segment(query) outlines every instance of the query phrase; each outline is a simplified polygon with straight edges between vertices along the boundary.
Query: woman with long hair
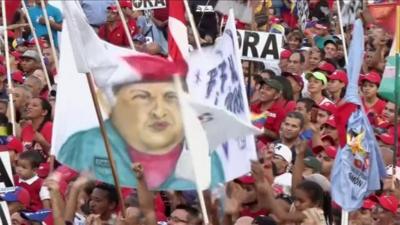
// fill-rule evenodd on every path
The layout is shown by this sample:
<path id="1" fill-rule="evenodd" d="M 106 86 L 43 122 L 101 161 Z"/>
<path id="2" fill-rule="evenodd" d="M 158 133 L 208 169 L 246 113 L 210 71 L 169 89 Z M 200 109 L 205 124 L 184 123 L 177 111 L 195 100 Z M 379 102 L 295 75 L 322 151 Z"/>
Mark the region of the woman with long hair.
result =
<path id="1" fill-rule="evenodd" d="M 31 99 L 27 107 L 26 117 L 26 121 L 22 129 L 21 134 L 21 142 L 23 143 L 25 150 L 37 150 L 46 158 L 48 157 L 51 145 L 52 127 L 52 121 L 51 117 L 52 113 L 52 108 L 50 104 L 46 99 L 37 97 Z"/>

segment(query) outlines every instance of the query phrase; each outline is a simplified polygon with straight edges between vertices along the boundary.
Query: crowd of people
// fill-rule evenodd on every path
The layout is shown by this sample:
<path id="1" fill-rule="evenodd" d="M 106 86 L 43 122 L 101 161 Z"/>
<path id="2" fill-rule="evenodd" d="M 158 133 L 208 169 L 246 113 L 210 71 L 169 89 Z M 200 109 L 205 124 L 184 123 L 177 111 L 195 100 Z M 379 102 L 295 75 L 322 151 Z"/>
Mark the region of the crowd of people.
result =
<path id="1" fill-rule="evenodd" d="M 267 114 L 267 119 L 255 125 L 262 129 L 262 134 L 255 137 L 258 161 L 252 163 L 251 172 L 217 188 L 204 192 L 210 224 L 293 224 L 316 225 L 341 224 L 341 208 L 331 198 L 331 174 L 336 155 L 340 149 L 338 130 L 335 117 L 341 104 L 349 81 L 346 72 L 346 62 L 344 48 L 349 46 L 351 38 L 351 26 L 346 26 L 344 35 L 340 31 L 336 2 L 332 0 L 308 0 L 309 12 L 305 29 L 298 25 L 298 13 L 293 5 L 297 1 L 283 0 L 241 1 L 237 4 L 252 7 L 255 19 L 249 23 L 237 17 L 236 26 L 240 29 L 279 33 L 285 37 L 278 64 L 264 62 L 242 61 L 243 73 L 249 88 L 249 108 L 253 115 Z M 121 199 L 114 185 L 95 181 L 90 174 L 73 172 L 50 155 L 57 81 L 57 57 L 52 50 L 51 38 L 55 48 L 59 48 L 58 34 L 62 31 L 63 16 L 61 10 L 44 0 L 53 36 L 49 37 L 40 0 L 25 0 L 29 16 L 20 7 L 15 13 L 12 21 L 8 21 L 8 48 L 2 44 L 2 54 L 0 58 L 0 144 L 1 151 L 9 152 L 15 188 L 0 194 L 0 199 L 7 202 L 9 212 L 13 225 L 42 224 L 202 224 L 204 220 L 196 191 L 149 191 L 146 185 L 143 166 L 139 163 L 132 164 L 132 172 L 138 180 L 136 189 L 123 188 Z M 381 98 L 378 93 L 387 57 L 390 51 L 394 37 L 375 24 L 365 22 L 365 54 L 358 85 L 363 107 L 373 128 L 389 176 L 381 181 L 381 190 L 366 198 L 360 209 L 350 213 L 349 225 L 389 225 L 400 224 L 400 168 L 394 164 L 395 129 L 399 128 L 395 121 L 395 103 Z M 115 45 L 129 48 L 132 40 L 135 50 L 162 57 L 168 57 L 168 7 L 146 11 L 133 10 L 131 0 L 119 0 L 124 20 L 120 16 L 114 0 L 79 0 L 80 4 L 89 22 L 100 38 Z M 188 0 L 199 34 L 202 47 L 213 45 L 221 33 L 227 15 L 213 10 L 206 11 L 196 10 L 201 6 L 209 5 L 213 8 L 222 1 Z M 189 43 L 194 50 L 196 46 L 192 30 L 188 22 Z M 9 66 L 12 82 L 7 82 L 7 61 Z M 59 173 L 70 173 L 69 179 L 64 179 Z M 129 37 L 124 30 L 124 21 L 128 27 Z M 9 60 L 6 60 L 5 49 L 9 50 Z M 38 38 L 37 43 L 32 33 L 33 28 Z M 392 176 L 393 166 L 398 172 Z M 11 115 L 10 105 L 15 109 Z"/>

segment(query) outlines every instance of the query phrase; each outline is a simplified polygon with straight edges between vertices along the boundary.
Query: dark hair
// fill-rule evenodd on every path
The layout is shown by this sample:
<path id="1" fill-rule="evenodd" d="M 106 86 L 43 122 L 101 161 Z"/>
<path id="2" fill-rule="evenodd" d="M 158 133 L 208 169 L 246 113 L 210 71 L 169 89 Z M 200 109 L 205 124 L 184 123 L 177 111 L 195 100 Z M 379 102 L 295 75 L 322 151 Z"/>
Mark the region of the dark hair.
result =
<path id="1" fill-rule="evenodd" d="M 269 69 L 265 69 L 260 72 L 261 73 L 268 73 L 270 76 L 270 78 L 273 78 L 277 76 L 273 70 Z"/>
<path id="2" fill-rule="evenodd" d="M 306 98 L 301 98 L 297 100 L 297 103 L 301 102 L 305 104 L 306 111 L 309 112 L 315 107 L 316 107 L 316 105 L 314 101 L 315 100 L 313 100 L 310 98 L 304 97 Z"/>
<path id="3" fill-rule="evenodd" d="M 281 83 L 282 87 L 282 95 L 285 100 L 289 101 L 293 100 L 293 90 L 290 82 L 286 77 L 282 76 L 276 76 L 272 78 L 270 78 L 279 81 Z"/>
<path id="4" fill-rule="evenodd" d="M 287 40 L 291 39 L 289 38 L 294 38 L 300 42 L 300 45 L 303 39 L 303 34 L 300 30 L 296 29 L 293 30 L 287 35 Z"/>
<path id="5" fill-rule="evenodd" d="M 178 209 L 186 211 L 188 213 L 188 217 L 187 220 L 192 223 L 195 224 L 201 224 L 202 222 L 201 214 L 200 214 L 199 210 L 191 206 L 183 204 L 179 204 L 181 205 L 177 205 L 175 209 L 176 210 Z"/>
<path id="6" fill-rule="evenodd" d="M 323 209 L 325 218 L 328 222 L 328 224 L 332 224 L 332 215 L 331 198 L 329 193 L 325 193 L 320 185 L 312 181 L 302 181 L 296 188 L 302 190 L 307 193 L 308 196 L 312 202 L 316 204 Z"/>
<path id="7" fill-rule="evenodd" d="M 301 52 L 303 51 L 298 50 L 294 51 L 291 55 L 291 56 L 295 54 L 296 53 L 298 53 L 300 56 L 300 61 L 302 64 L 305 63 L 305 58 L 303 53 Z"/>
<path id="8" fill-rule="evenodd" d="M 40 164 L 46 161 L 40 152 L 35 150 L 28 150 L 23 152 L 19 155 L 19 159 L 21 160 L 21 159 L 29 161 L 30 164 L 33 169 L 35 169 L 39 168 Z"/>
<path id="9" fill-rule="evenodd" d="M 41 105 L 42 109 L 47 111 L 47 114 L 45 115 L 43 120 L 38 129 L 39 132 L 43 127 L 46 122 L 48 122 L 52 121 L 52 107 L 48 100 L 45 99 L 40 97 L 34 97 L 41 101 Z"/>
<path id="10" fill-rule="evenodd" d="M 119 199 L 117 191 L 114 185 L 109 184 L 105 183 L 98 183 L 97 185 L 96 183 L 95 189 L 97 188 L 107 192 L 107 199 L 109 202 L 110 203 L 115 203 L 117 208 L 118 202 L 119 204 Z"/>
<path id="11" fill-rule="evenodd" d="M 325 52 L 322 50 L 316 47 L 312 47 L 309 51 L 311 56 L 312 53 L 319 53 L 321 59 L 322 60 L 320 61 L 325 60 Z"/>
<path id="12" fill-rule="evenodd" d="M 289 112 L 286 116 L 285 119 L 288 118 L 292 118 L 300 120 L 300 128 L 302 129 L 304 127 L 304 123 L 305 123 L 303 115 L 301 113 L 294 111 L 293 112 Z"/>

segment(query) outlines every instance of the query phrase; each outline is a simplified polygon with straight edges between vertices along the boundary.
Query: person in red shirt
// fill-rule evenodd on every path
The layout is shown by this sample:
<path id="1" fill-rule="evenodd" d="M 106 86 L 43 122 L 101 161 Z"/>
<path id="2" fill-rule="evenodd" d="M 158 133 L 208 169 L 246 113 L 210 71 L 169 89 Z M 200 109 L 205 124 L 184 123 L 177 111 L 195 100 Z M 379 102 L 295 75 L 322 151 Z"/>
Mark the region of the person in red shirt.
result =
<path id="1" fill-rule="evenodd" d="M 17 163 L 16 170 L 16 174 L 14 178 L 15 185 L 26 189 L 30 194 L 31 200 L 28 209 L 35 211 L 45 208 L 50 208 L 50 196 L 48 188 L 42 187 L 43 181 L 36 173 L 36 172 L 39 167 L 40 163 L 44 161 L 42 156 L 38 152 L 30 150 L 32 151 L 26 151 L 20 154 Z"/>
<path id="2" fill-rule="evenodd" d="M 115 45 L 122 46 L 129 46 L 129 39 L 127 38 L 132 38 L 137 32 L 136 25 L 136 21 L 132 18 L 128 19 L 127 22 L 128 28 L 130 33 L 130 37 L 127 37 L 121 20 L 119 16 L 118 11 L 116 6 L 112 5 L 107 8 L 107 22 L 99 28 L 98 34 L 100 38 L 109 42 Z M 121 4 L 122 9 L 123 6 L 128 7 L 123 4 Z"/>
<path id="3" fill-rule="evenodd" d="M 371 72 L 364 75 L 360 76 L 360 81 L 362 96 L 362 101 L 366 115 L 371 114 L 372 116 L 376 116 L 381 114 L 386 104 L 386 102 L 382 100 L 378 97 L 378 89 L 381 81 L 381 77 L 378 73 L 374 72 Z"/>
<path id="4" fill-rule="evenodd" d="M 28 104 L 26 116 L 28 120 L 25 125 L 22 129 L 21 134 L 21 140 L 26 150 L 35 150 L 40 152 L 44 158 L 48 158 L 51 145 L 52 129 L 51 113 L 52 109 L 50 104 L 47 100 L 40 98 L 32 98 Z"/>
<path id="5" fill-rule="evenodd" d="M 267 113 L 267 118 L 264 127 L 263 134 L 260 135 L 259 138 L 264 144 L 270 143 L 278 138 L 280 126 L 285 114 L 284 109 L 280 105 L 278 101 L 282 93 L 282 84 L 278 80 L 270 79 L 264 81 L 260 83 L 260 88 L 259 90 L 260 94 L 259 98 L 259 102 L 251 106 L 251 111 L 256 114 Z"/>
<path id="6" fill-rule="evenodd" d="M 345 92 L 345 89 L 348 83 L 347 73 L 345 71 L 341 70 L 337 70 L 331 74 L 328 78 L 328 84 L 327 89 L 331 97 L 331 98 L 335 104 L 339 104 L 344 96 Z"/>

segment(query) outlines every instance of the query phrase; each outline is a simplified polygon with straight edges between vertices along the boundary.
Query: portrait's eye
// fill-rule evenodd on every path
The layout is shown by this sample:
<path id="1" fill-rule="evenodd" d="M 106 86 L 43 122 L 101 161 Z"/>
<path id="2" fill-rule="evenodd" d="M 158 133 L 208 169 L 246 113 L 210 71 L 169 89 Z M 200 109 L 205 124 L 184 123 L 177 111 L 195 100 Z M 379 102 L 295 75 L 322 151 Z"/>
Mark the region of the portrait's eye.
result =
<path id="1" fill-rule="evenodd" d="M 176 93 L 174 92 L 170 92 L 166 94 L 165 97 L 167 101 L 177 101 L 178 99 L 178 97 Z"/>
<path id="2" fill-rule="evenodd" d="M 138 94 L 134 94 L 132 97 L 132 100 L 145 100 L 149 99 L 149 95 L 144 93 L 136 93 Z"/>

